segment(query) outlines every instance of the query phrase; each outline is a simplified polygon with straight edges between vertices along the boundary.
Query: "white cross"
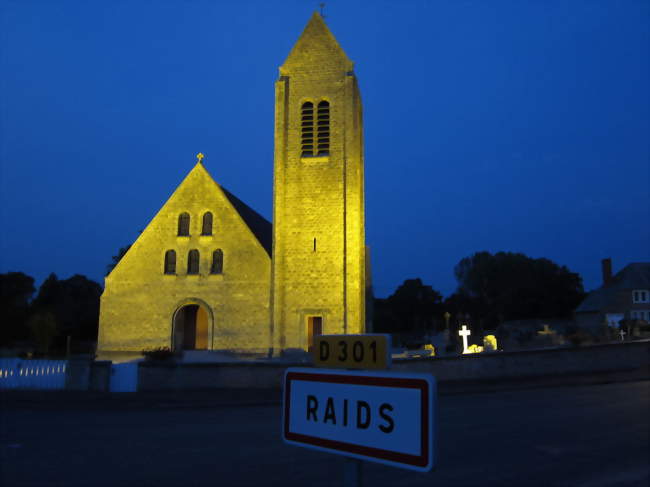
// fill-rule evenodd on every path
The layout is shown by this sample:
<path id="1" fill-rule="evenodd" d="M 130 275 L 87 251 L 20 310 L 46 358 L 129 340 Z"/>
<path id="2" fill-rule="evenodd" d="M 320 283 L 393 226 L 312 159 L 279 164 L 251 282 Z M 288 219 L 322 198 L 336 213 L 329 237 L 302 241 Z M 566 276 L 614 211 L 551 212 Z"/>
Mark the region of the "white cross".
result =
<path id="1" fill-rule="evenodd" d="M 463 325 L 461 330 L 457 333 L 462 337 L 463 341 L 463 354 L 467 353 L 468 351 L 468 337 L 471 333 L 471 331 L 465 326 L 467 325 Z"/>
<path id="2" fill-rule="evenodd" d="M 619 332 L 620 338 L 621 336 L 621 341 L 624 341 L 624 337 L 626 334 L 626 332 L 625 331 L 621 329 Z"/>

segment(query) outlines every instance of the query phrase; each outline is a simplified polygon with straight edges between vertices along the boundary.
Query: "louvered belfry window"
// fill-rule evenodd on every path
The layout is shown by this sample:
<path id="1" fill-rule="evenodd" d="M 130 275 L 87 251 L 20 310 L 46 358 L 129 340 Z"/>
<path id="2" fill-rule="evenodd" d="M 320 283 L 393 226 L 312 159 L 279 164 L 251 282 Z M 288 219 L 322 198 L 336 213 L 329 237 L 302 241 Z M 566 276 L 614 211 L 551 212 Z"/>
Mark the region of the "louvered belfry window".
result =
<path id="1" fill-rule="evenodd" d="M 329 155 L 330 139 L 330 109 L 329 102 L 325 101 L 321 101 L 318 105 L 317 116 L 317 155 Z"/>
<path id="2" fill-rule="evenodd" d="M 301 146 L 302 156 L 312 156 L 314 153 L 314 107 L 312 102 L 306 102 L 302 104 L 301 113 Z"/>

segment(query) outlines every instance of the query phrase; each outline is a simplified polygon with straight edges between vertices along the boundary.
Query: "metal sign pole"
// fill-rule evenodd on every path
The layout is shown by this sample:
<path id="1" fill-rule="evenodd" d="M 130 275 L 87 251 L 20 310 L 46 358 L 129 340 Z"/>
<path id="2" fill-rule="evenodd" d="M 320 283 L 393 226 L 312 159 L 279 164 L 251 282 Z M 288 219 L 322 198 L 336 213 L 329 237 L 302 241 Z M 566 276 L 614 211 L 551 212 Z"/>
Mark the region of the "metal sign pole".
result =
<path id="1" fill-rule="evenodd" d="M 344 458 L 344 472 L 343 487 L 362 487 L 362 467 L 363 463 L 361 460 L 349 458 Z"/>

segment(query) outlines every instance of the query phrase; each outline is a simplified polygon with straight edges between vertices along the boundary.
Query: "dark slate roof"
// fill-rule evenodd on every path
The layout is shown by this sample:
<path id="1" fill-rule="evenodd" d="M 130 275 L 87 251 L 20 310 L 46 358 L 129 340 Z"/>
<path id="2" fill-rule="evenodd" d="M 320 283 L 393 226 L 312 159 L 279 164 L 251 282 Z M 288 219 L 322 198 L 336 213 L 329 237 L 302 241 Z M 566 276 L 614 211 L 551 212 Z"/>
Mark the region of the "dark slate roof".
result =
<path id="1" fill-rule="evenodd" d="M 237 211 L 271 258 L 272 252 L 272 224 L 262 216 L 222 186 L 221 188 L 233 206 Z"/>
<path id="2" fill-rule="evenodd" d="M 612 278 L 612 282 L 589 293 L 576 310 L 576 312 L 593 312 L 619 307 L 622 303 L 617 302 L 621 299 L 621 291 L 630 291 L 636 289 L 650 289 L 650 263 L 631 263 L 625 267 Z"/>

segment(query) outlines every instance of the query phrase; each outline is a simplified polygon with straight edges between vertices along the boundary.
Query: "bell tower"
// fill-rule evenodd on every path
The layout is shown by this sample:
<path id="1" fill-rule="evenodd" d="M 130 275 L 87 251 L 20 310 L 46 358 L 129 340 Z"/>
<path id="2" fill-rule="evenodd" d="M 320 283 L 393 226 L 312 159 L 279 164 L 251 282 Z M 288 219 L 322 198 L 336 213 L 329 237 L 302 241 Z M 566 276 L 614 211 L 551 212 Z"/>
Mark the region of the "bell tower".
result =
<path id="1" fill-rule="evenodd" d="M 280 70 L 275 92 L 275 134 L 272 287 L 273 345 L 275 351 L 292 348 L 308 349 L 316 334 L 363 333 L 365 325 L 365 256 L 363 132 L 361 99 L 352 64 L 317 11 L 311 18 Z"/>

